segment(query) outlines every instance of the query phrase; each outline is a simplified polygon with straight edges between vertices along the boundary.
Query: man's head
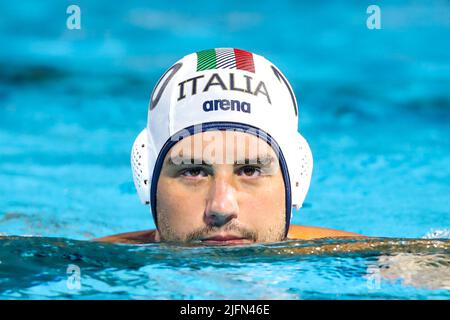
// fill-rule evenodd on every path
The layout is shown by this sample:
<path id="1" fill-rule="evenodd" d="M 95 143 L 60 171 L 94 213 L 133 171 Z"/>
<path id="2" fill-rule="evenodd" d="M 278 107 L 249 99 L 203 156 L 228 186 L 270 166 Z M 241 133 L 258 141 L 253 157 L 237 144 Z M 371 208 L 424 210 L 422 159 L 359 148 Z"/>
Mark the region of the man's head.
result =
<path id="1" fill-rule="evenodd" d="M 293 207 L 301 207 L 309 186 L 312 170 L 312 156 L 306 140 L 297 132 L 298 120 L 297 104 L 292 88 L 282 73 L 270 62 L 262 57 L 242 50 L 225 48 L 205 50 L 188 55 L 169 68 L 157 83 L 150 99 L 147 128 L 141 132 L 134 144 L 132 154 L 133 177 L 141 200 L 151 205 L 153 217 L 158 230 L 157 235 L 161 240 L 185 241 L 202 239 L 214 236 L 233 236 L 245 238 L 252 241 L 279 241 L 287 235 Z M 194 164 L 185 164 L 191 160 L 198 162 Z M 254 163 L 245 167 L 245 161 Z M 224 155 L 233 155 L 231 159 Z"/>

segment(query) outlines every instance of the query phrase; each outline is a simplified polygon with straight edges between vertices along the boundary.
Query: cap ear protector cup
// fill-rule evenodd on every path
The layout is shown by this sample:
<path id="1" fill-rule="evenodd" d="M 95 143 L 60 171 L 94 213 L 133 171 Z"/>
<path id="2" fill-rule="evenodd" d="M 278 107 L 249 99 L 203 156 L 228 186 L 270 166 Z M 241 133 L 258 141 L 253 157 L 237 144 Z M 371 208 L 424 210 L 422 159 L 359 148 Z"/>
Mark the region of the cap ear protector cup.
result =
<path id="1" fill-rule="evenodd" d="M 131 157 L 131 164 L 134 182 L 138 195 L 142 204 L 150 204 L 150 186 L 149 163 L 148 154 L 149 150 L 147 134 L 147 130 L 143 129 L 140 133 L 135 140 L 132 148 Z"/>
<path id="2" fill-rule="evenodd" d="M 294 157 L 298 160 L 298 164 L 293 166 L 293 178 L 294 182 L 292 186 L 292 205 L 297 209 L 301 208 L 308 192 L 311 180 L 313 167 L 313 159 L 311 150 L 308 143 L 304 137 L 299 134 L 296 135 L 297 141 L 294 146 L 297 150 L 297 156 Z"/>
<path id="3" fill-rule="evenodd" d="M 298 111 L 296 98 L 291 86 L 284 75 L 269 61 L 263 57 L 243 50 L 230 48 L 217 48 L 202 51 L 185 56 L 165 72 L 156 85 L 152 93 L 149 104 L 147 126 L 136 138 L 131 153 L 131 161 L 134 183 L 142 203 L 150 204 L 156 227 L 156 195 L 157 183 L 164 158 L 169 150 L 178 141 L 173 138 L 178 136 L 180 132 L 197 133 L 194 128 L 201 125 L 201 131 L 210 130 L 240 130 L 246 132 L 253 129 L 258 130 L 271 141 L 270 145 L 279 151 L 278 155 L 285 185 L 286 207 L 286 236 L 288 231 L 292 208 L 301 208 L 309 189 L 313 167 L 312 153 L 306 140 L 298 131 Z"/>

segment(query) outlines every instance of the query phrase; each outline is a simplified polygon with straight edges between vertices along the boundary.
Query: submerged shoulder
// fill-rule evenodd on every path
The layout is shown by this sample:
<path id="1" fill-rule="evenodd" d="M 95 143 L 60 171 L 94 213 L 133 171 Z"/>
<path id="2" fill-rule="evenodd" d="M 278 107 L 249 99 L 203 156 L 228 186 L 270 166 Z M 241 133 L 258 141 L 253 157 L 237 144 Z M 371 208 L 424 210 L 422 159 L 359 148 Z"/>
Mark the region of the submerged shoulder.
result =
<path id="1" fill-rule="evenodd" d="M 93 239 L 93 241 L 110 242 L 115 243 L 134 244 L 138 244 L 151 243 L 156 242 L 155 237 L 155 230 L 143 230 L 145 231 L 140 231 L 124 233 L 109 236 L 98 238 Z"/>
<path id="2" fill-rule="evenodd" d="M 361 235 L 356 233 L 326 228 L 310 226 L 291 225 L 289 229 L 288 239 L 305 239 L 303 240 L 312 239 L 330 237 L 364 237 Z"/>

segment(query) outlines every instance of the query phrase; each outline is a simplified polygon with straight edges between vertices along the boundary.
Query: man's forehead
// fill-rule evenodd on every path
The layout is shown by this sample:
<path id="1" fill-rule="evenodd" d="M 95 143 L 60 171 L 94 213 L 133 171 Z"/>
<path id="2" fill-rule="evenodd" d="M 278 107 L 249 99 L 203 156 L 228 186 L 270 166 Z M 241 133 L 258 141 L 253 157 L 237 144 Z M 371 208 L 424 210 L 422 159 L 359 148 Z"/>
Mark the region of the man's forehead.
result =
<path id="1" fill-rule="evenodd" d="M 249 130 L 245 131 L 234 129 L 224 130 L 220 130 L 214 129 L 200 132 L 196 132 L 183 137 L 183 139 L 179 139 L 178 143 L 187 143 L 187 141 L 197 140 L 202 141 L 206 143 L 211 141 L 212 139 L 233 140 L 238 140 L 244 142 L 260 141 L 267 143 L 267 139 L 259 131 L 255 130 Z"/>
<path id="2" fill-rule="evenodd" d="M 269 165 L 277 162 L 277 158 L 271 155 L 257 155 L 253 157 L 227 158 L 222 159 L 215 156 L 211 157 L 202 157 L 182 156 L 184 155 L 167 157 L 166 162 L 167 165 L 176 165 L 174 166 L 185 164 L 204 164 L 206 165 L 224 164 L 236 165 L 249 164 Z"/>
<path id="3" fill-rule="evenodd" d="M 278 160 L 278 155 L 265 139 L 245 132 L 233 132 L 218 130 L 214 130 L 195 134 L 184 138 L 176 143 L 167 155 L 165 163 L 170 164 L 191 163 L 196 160 L 195 164 L 204 162 L 212 164 L 236 164 L 253 163 L 268 164 Z"/>

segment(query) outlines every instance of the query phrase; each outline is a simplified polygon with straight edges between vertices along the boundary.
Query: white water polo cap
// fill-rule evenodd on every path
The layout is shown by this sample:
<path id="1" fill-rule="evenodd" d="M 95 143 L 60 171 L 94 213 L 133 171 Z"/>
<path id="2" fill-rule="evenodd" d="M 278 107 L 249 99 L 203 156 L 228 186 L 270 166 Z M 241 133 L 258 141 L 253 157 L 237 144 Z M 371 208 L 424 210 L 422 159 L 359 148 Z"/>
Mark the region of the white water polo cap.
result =
<path id="1" fill-rule="evenodd" d="M 263 57 L 243 50 L 230 48 L 216 48 L 189 54 L 170 67 L 159 80 L 152 93 L 149 105 L 147 127 L 138 136 L 133 146 L 131 158 L 134 182 L 141 201 L 146 204 L 150 204 L 155 223 L 157 227 L 156 204 L 156 188 L 164 159 L 171 147 L 188 134 L 197 133 L 198 128 L 203 131 L 231 129 L 251 133 L 257 132 L 259 138 L 264 138 L 272 147 L 278 156 L 285 186 L 286 220 L 286 236 L 288 231 L 291 215 L 292 207 L 301 208 L 310 185 L 313 163 L 312 155 L 308 144 L 298 131 L 298 111 L 296 99 L 291 86 L 285 77 L 275 65 Z"/>

